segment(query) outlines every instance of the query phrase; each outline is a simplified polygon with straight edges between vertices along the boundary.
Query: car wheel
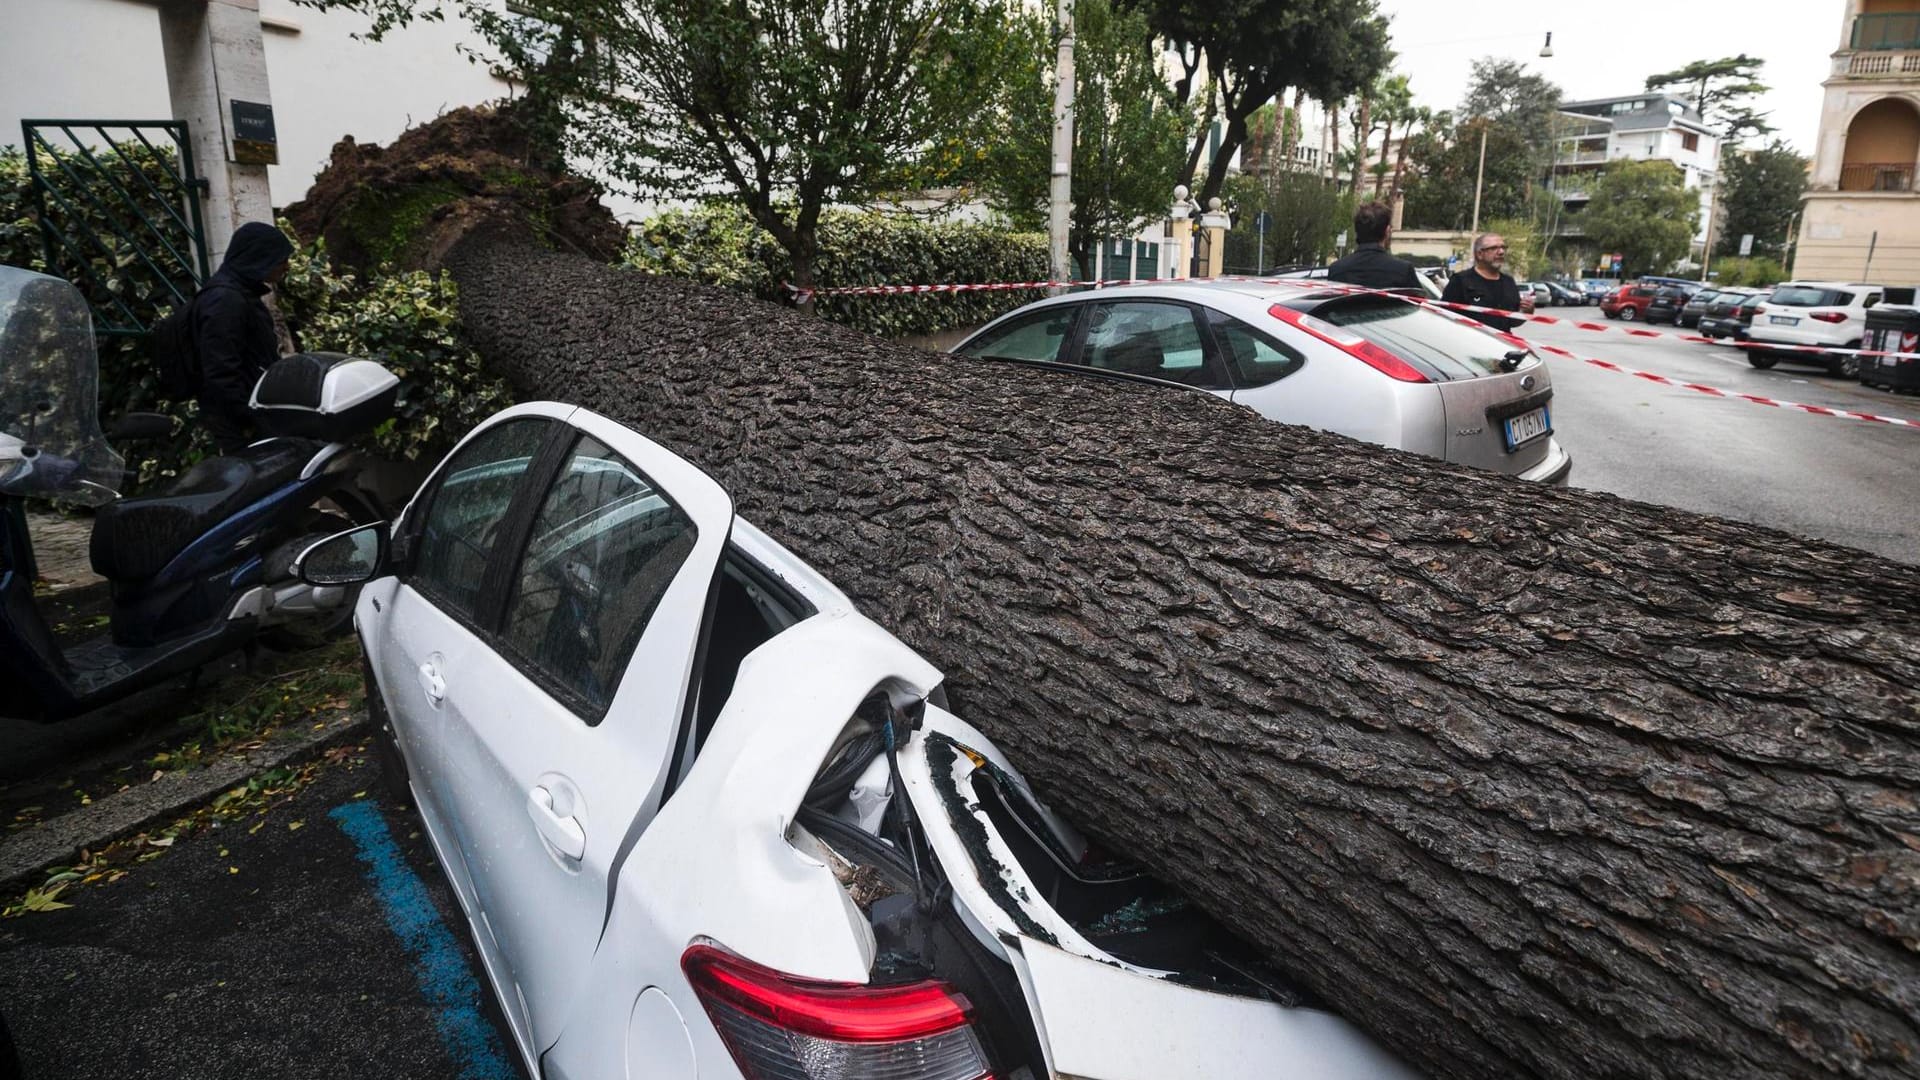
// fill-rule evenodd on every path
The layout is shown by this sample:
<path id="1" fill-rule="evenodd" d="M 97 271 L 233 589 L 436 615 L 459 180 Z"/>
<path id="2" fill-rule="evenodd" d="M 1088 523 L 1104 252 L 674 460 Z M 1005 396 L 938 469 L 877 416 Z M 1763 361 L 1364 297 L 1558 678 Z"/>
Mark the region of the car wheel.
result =
<path id="1" fill-rule="evenodd" d="M 1618 314 L 1615 312 L 1606 312 L 1603 308 L 1603 315 L 1610 320 L 1618 319 Z"/>
<path id="2" fill-rule="evenodd" d="M 1859 357 L 1851 355 L 1830 357 L 1827 362 L 1827 369 L 1830 375 L 1845 378 L 1857 378 L 1859 374 Z M 1857 348 L 1857 344 L 1848 346 L 1848 348 Z"/>
<path id="3" fill-rule="evenodd" d="M 1623 321 L 1633 321 L 1638 317 L 1637 311 L 1634 307 L 1628 306 L 1621 309 L 1619 316 Z"/>
<path id="4" fill-rule="evenodd" d="M 1763 370 L 1772 368 L 1777 364 L 1778 358 L 1772 355 L 1750 350 L 1748 356 L 1749 363 L 1754 368 Z"/>

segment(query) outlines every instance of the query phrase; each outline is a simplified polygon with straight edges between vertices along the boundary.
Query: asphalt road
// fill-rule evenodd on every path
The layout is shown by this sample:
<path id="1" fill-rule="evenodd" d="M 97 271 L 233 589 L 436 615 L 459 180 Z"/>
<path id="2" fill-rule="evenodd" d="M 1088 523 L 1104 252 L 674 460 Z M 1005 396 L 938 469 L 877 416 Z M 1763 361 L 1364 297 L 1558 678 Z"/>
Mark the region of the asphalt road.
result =
<path id="1" fill-rule="evenodd" d="M 112 885 L 94 884 L 63 895 L 72 908 L 0 921 L 0 1011 L 14 1034 L 27 1080 L 235 1080 L 380 1077 L 413 1080 L 515 1080 L 522 1076 L 465 934 L 464 923 L 417 826 L 379 801 L 377 770 L 369 763 L 333 766 L 317 782 L 263 815 L 176 842 L 173 848 Z"/>
<path id="2" fill-rule="evenodd" d="M 1819 416 L 1669 387 L 1548 354 L 1555 389 L 1553 421 L 1557 437 L 1575 457 L 1571 485 L 1760 524 L 1861 549 L 1910 564 L 1920 562 L 1920 429 Z M 1765 372 L 1751 367 L 1740 349 L 1679 342 L 1675 328 L 1661 325 L 1658 339 L 1529 323 L 1521 332 L 1528 338 L 1633 368 L 1733 392 L 1920 421 L 1920 396 L 1897 395 L 1829 376 L 1817 368 L 1785 363 Z M 1578 317 L 1619 329 L 1630 324 L 1605 321 L 1595 308 L 1552 309 L 1541 313 Z"/>

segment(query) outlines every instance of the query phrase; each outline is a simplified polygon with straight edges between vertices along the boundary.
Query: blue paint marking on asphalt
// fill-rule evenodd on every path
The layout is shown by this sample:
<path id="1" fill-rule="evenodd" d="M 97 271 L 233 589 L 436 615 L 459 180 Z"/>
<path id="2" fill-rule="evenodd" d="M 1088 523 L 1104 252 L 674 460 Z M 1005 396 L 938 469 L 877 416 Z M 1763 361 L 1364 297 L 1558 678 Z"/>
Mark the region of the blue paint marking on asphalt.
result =
<path id="1" fill-rule="evenodd" d="M 367 801 L 354 801 L 337 807 L 328 814 L 355 844 L 388 924 L 414 962 L 416 975 L 423 994 L 437 1011 L 435 1023 L 440 1039 L 457 1066 L 459 1080 L 517 1080 L 519 1075 L 508 1063 L 495 1032 L 480 1013 L 480 990 L 454 937 L 441 920 L 421 880 L 408 865 L 375 806 Z"/>

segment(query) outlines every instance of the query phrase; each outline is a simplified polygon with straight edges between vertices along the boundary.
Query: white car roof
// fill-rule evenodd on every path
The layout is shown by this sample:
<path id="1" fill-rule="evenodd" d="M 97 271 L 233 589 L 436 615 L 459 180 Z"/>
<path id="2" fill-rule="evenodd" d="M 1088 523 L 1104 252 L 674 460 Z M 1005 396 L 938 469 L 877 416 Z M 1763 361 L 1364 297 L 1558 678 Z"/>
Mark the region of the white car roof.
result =
<path id="1" fill-rule="evenodd" d="M 1836 281 L 1811 281 L 1795 280 L 1778 283 L 1774 288 L 1791 287 L 1799 287 L 1833 289 L 1841 289 L 1883 288 L 1887 286 L 1871 283 Z"/>

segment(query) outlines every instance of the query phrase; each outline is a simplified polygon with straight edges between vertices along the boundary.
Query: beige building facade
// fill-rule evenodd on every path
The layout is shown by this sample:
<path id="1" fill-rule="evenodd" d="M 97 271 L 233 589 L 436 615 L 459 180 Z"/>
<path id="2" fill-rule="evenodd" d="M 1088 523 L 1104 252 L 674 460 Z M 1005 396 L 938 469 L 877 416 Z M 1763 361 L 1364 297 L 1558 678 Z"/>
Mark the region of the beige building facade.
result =
<path id="1" fill-rule="evenodd" d="M 1866 281 L 1897 285 L 1920 284 L 1920 187 L 1915 180 L 1920 165 L 1920 0 L 1844 0 L 1841 34 L 1826 87 L 1822 119 L 1800 225 L 1796 233 L 1792 274 L 1797 279 Z"/>

